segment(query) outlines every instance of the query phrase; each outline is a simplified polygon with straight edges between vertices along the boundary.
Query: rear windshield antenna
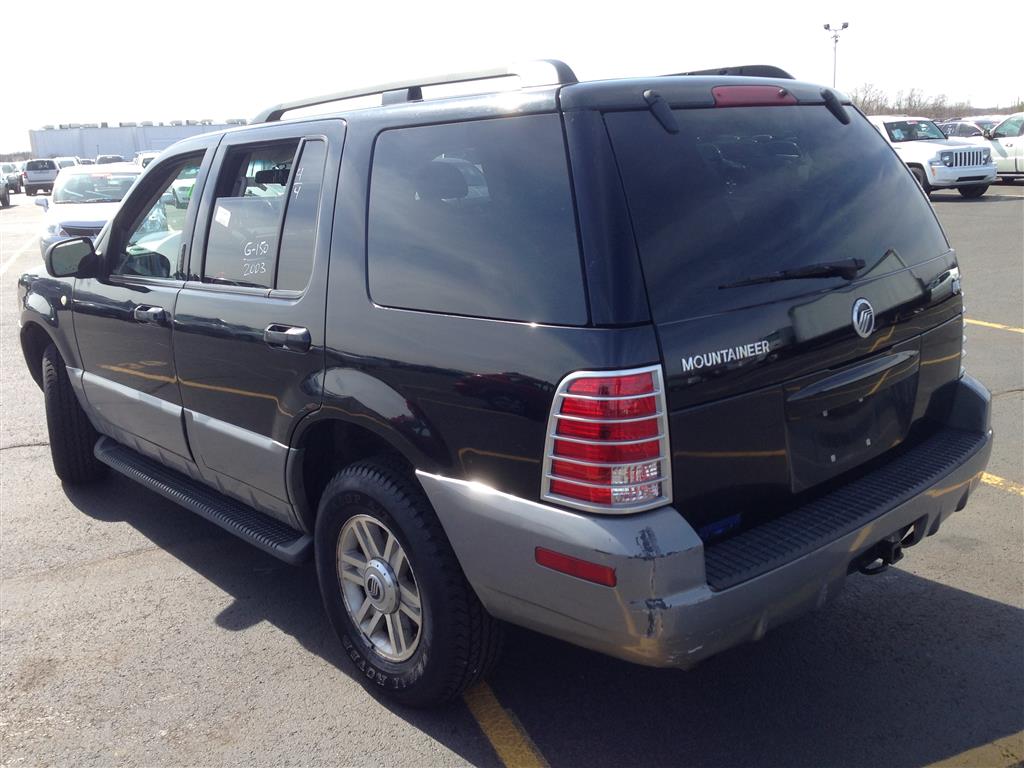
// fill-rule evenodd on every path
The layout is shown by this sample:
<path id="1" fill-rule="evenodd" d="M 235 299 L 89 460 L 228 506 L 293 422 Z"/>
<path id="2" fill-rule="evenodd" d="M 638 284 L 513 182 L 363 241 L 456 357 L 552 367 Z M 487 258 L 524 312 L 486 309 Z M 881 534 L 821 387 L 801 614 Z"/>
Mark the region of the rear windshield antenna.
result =
<path id="1" fill-rule="evenodd" d="M 671 134 L 677 134 L 680 130 L 677 122 L 668 104 L 658 92 L 648 89 L 643 92 L 643 97 L 651 112 L 666 131 Z"/>
<path id="2" fill-rule="evenodd" d="M 843 125 L 848 125 L 851 121 L 850 115 L 842 104 L 835 92 L 827 88 L 821 90 L 821 95 L 827 108 Z"/>

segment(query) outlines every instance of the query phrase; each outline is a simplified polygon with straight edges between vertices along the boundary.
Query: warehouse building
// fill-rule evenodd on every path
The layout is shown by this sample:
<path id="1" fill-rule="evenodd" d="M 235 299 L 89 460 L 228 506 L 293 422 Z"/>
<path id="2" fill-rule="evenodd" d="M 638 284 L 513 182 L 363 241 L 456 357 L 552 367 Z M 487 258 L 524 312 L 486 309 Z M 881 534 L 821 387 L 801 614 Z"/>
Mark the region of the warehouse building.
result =
<path id="1" fill-rule="evenodd" d="M 166 124 L 147 121 L 138 123 L 128 122 L 116 123 L 46 125 L 41 130 L 29 130 L 32 156 L 44 158 L 71 156 L 85 158 L 93 158 L 102 154 L 116 154 L 130 160 L 139 151 L 159 151 L 182 139 L 199 134 L 245 124 L 245 120 L 233 119 L 222 122 L 199 120 L 172 121 Z"/>

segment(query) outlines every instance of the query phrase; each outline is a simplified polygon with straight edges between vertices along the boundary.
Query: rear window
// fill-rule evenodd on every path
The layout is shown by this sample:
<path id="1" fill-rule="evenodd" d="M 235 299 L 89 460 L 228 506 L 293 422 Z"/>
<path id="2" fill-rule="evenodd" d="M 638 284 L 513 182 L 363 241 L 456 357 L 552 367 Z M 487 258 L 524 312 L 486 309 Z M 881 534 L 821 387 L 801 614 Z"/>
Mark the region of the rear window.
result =
<path id="1" fill-rule="evenodd" d="M 26 171 L 33 171 L 56 170 L 58 165 L 52 160 L 32 160 L 27 162 L 26 167 Z"/>
<path id="2" fill-rule="evenodd" d="M 580 256 L 561 125 L 558 115 L 539 115 L 390 130 L 381 134 L 376 142 L 370 186 L 368 256 L 369 292 L 376 303 L 392 307 L 501 319 L 572 325 L 586 324 L 588 317 L 583 287 Z"/>
<path id="3" fill-rule="evenodd" d="M 669 135 L 649 112 L 624 112 L 605 115 L 625 185 L 654 317 L 659 322 L 679 320 L 844 286 L 841 276 L 728 287 L 733 282 L 823 262 L 859 258 L 866 262 L 859 276 L 886 274 L 943 254 L 949 248 L 929 206 L 910 174 L 873 127 L 858 115 L 845 127 L 822 105 L 675 110 L 679 133 Z"/>

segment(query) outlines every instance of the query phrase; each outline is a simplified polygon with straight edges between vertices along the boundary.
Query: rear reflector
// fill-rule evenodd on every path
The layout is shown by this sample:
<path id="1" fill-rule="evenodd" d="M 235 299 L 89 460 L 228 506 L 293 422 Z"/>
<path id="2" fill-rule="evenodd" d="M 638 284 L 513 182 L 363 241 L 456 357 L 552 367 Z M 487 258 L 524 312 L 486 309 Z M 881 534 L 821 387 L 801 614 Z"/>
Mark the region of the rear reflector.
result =
<path id="1" fill-rule="evenodd" d="M 540 565 L 590 582 L 609 587 L 615 587 L 617 582 L 615 569 L 559 553 L 538 546 L 535 550 L 535 560 Z"/>
<path id="2" fill-rule="evenodd" d="M 736 85 L 734 86 L 717 86 L 711 89 L 717 107 L 764 106 L 787 105 L 798 104 L 797 99 L 787 90 L 778 86 L 756 85 Z"/>

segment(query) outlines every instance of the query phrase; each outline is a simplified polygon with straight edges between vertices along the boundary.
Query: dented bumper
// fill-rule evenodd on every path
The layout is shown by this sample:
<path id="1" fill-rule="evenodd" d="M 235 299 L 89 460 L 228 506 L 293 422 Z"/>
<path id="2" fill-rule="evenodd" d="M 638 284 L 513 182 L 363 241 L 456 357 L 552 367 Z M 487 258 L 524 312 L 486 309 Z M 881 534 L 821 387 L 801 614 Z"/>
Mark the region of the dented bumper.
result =
<path id="1" fill-rule="evenodd" d="M 835 596 L 860 558 L 880 540 L 897 535 L 911 545 L 936 532 L 947 515 L 962 508 L 983 474 L 991 449 L 988 391 L 967 376 L 958 383 L 947 425 L 931 440 L 928 456 L 907 452 L 905 462 L 919 461 L 914 474 L 901 469 L 899 475 L 907 478 L 902 490 L 883 477 L 875 485 L 891 490 L 892 498 L 877 500 L 875 508 L 842 507 L 821 538 L 790 547 L 782 563 L 777 556 L 739 577 L 723 581 L 716 576 L 722 553 L 709 551 L 681 514 L 670 506 L 630 516 L 585 515 L 514 497 L 474 483 L 423 473 L 419 476 L 472 586 L 492 616 L 610 655 L 651 666 L 688 667 L 707 657 L 745 641 L 759 639 L 767 630 L 822 605 Z M 534 559 L 537 546 L 616 569 L 616 585 L 608 588 L 541 567 Z M 774 541 L 785 541 L 785 529 L 776 527 Z M 750 553 L 764 549 L 753 541 Z M 857 492 L 856 498 L 871 498 L 871 494 Z M 855 482 L 873 483 L 871 475 Z"/>

